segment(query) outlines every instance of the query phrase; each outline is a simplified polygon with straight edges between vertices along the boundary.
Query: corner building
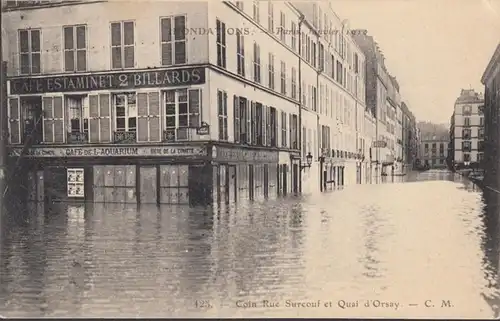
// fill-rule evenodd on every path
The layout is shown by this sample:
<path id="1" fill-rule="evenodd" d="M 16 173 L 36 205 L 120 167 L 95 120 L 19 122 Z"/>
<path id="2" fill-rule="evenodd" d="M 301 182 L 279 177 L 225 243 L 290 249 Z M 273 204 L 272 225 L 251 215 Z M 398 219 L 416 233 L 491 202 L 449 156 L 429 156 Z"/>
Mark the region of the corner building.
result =
<path id="1" fill-rule="evenodd" d="M 452 124 L 453 136 L 453 144 L 454 148 L 453 153 L 454 166 L 459 169 L 482 166 L 484 157 L 485 147 L 485 130 L 484 96 L 480 93 L 475 92 L 473 89 L 462 89 L 460 95 L 455 101 Z"/>
<path id="2" fill-rule="evenodd" d="M 300 160 L 298 83 L 295 63 L 298 59 L 297 37 L 287 34 L 282 37 L 275 31 L 281 23 L 288 29 L 296 27 L 299 13 L 285 2 L 239 2 L 152 2 L 145 5 L 136 1 L 41 1 L 35 3 L 8 1 L 2 13 L 3 24 L 8 36 L 3 38 L 3 56 L 8 62 L 8 110 L 10 167 L 19 175 L 15 180 L 28 187 L 26 198 L 33 200 L 78 200 L 126 203 L 215 204 L 235 201 L 256 200 L 299 191 Z M 13 193 L 23 193 L 23 189 L 12 188 Z"/>

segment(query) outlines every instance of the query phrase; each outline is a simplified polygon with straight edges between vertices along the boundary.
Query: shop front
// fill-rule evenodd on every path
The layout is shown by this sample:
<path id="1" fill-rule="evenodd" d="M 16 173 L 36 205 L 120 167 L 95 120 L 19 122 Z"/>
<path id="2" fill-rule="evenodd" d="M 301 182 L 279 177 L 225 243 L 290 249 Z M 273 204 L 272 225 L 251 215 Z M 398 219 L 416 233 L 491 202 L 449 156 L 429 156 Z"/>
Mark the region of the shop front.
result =
<path id="1" fill-rule="evenodd" d="M 225 145 L 214 145 L 211 152 L 213 168 L 213 195 L 214 203 L 230 203 L 235 201 L 262 200 L 276 197 L 282 189 L 283 180 L 282 177 L 283 168 L 279 163 L 279 159 L 278 150 L 245 147 Z"/>
<path id="2" fill-rule="evenodd" d="M 58 147 L 34 147 L 29 149 L 17 176 L 19 196 L 32 201 L 85 201 L 115 203 L 168 204 L 210 204 L 212 173 L 206 145 L 186 145 L 98 147 L 91 146 L 79 147 L 70 146 Z M 21 148 L 10 148 L 11 161 L 16 161 L 21 152 Z M 26 187 L 24 193 L 22 186 Z"/>

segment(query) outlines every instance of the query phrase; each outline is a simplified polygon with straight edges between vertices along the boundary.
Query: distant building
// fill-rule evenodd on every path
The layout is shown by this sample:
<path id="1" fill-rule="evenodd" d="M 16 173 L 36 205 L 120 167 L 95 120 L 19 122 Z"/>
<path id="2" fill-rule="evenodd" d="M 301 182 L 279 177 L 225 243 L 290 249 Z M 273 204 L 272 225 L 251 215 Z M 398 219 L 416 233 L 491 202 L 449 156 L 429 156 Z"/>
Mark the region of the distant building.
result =
<path id="1" fill-rule="evenodd" d="M 415 163 L 419 155 L 418 152 L 419 148 L 418 147 L 420 143 L 418 140 L 418 136 L 415 117 L 408 107 L 405 102 L 401 102 L 402 118 L 402 161 L 406 168 L 412 168 L 416 165 Z"/>
<path id="2" fill-rule="evenodd" d="M 455 167 L 459 169 L 466 167 L 477 167 L 482 161 L 484 153 L 484 98 L 481 94 L 476 92 L 472 89 L 462 89 L 460 96 L 456 100 L 452 119 L 450 131 L 453 141 L 453 162 Z"/>
<path id="3" fill-rule="evenodd" d="M 498 124 L 498 115 L 500 108 L 500 43 L 496 49 L 483 75 L 481 80 L 485 87 L 484 118 L 486 119 L 485 126 L 485 148 L 485 160 L 483 167 L 485 170 L 485 182 L 487 185 L 498 189 L 500 184 L 499 159 L 500 127 Z"/>
<path id="4" fill-rule="evenodd" d="M 422 165 L 427 164 L 432 168 L 444 168 L 447 166 L 446 161 L 448 153 L 448 146 L 449 142 L 447 138 L 439 137 L 435 137 L 432 139 L 426 139 L 421 141 L 420 146 L 421 146 L 420 151 L 420 158 Z"/>

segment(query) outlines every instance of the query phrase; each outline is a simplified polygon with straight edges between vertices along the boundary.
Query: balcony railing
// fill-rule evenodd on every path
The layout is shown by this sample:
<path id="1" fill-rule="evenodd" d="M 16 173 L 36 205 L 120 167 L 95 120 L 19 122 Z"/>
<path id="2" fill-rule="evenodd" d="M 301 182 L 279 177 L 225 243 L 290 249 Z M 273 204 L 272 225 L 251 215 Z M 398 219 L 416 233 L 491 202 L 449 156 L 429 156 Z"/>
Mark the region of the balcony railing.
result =
<path id="1" fill-rule="evenodd" d="M 67 142 L 77 144 L 88 143 L 88 133 L 82 132 L 68 132 L 67 135 Z"/>
<path id="2" fill-rule="evenodd" d="M 135 131 L 115 131 L 113 134 L 113 142 L 116 143 L 128 144 L 129 143 L 136 143 L 137 141 L 137 135 Z"/>
<path id="3" fill-rule="evenodd" d="M 163 131 L 163 142 L 188 141 L 199 140 L 206 139 L 205 136 L 197 133 L 197 127 L 182 127 L 180 128 L 170 128 Z M 247 141 L 243 139 L 240 135 L 240 141 Z"/>

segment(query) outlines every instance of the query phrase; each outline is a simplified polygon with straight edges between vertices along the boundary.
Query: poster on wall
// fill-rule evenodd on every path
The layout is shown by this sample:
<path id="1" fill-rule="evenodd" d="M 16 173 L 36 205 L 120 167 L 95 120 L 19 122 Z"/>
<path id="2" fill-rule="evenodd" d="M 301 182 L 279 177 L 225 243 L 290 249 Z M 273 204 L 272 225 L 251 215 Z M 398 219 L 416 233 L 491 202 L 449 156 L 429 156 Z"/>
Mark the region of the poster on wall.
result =
<path id="1" fill-rule="evenodd" d="M 72 169 L 68 168 L 67 171 L 67 196 L 74 198 L 85 198 L 84 189 L 84 168 L 76 168 Z"/>

